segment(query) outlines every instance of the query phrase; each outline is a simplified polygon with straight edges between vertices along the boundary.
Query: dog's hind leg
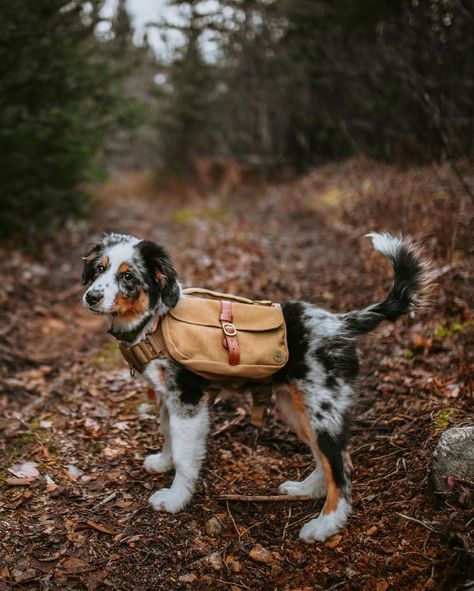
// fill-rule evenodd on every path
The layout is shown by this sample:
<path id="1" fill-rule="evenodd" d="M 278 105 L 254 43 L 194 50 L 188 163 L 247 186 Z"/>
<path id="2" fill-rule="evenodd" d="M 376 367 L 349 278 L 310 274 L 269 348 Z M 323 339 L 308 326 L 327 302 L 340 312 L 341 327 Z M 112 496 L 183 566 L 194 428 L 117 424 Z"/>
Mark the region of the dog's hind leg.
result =
<path id="1" fill-rule="evenodd" d="M 171 488 L 164 488 L 154 493 L 149 499 L 150 504 L 157 511 L 163 510 L 173 513 L 182 509 L 192 498 L 202 462 L 205 456 L 206 442 L 209 426 L 208 410 L 206 404 L 200 404 L 192 415 L 174 411 L 170 411 L 170 430 L 172 449 L 172 458 L 176 472 Z"/>
<path id="2" fill-rule="evenodd" d="M 303 396 L 296 385 L 291 385 L 287 394 L 288 398 L 280 396 L 279 404 L 280 410 L 284 409 L 283 416 L 290 426 L 311 449 L 318 463 L 314 471 L 302 482 L 287 481 L 280 486 L 280 492 L 294 496 L 306 494 L 313 497 L 326 496 L 326 500 L 321 514 L 303 527 L 300 533 L 301 539 L 307 542 L 323 541 L 336 533 L 344 526 L 351 511 L 351 466 L 346 447 L 343 418 L 333 411 L 329 430 L 314 407 L 311 401 L 320 397 Z"/>
<path id="3" fill-rule="evenodd" d="M 349 456 L 341 444 L 339 436 L 334 436 L 324 431 L 317 434 L 317 446 L 327 483 L 327 497 L 320 515 L 303 526 L 300 532 L 300 537 L 304 542 L 323 541 L 335 534 L 344 527 L 351 512 L 351 465 Z"/>
<path id="4" fill-rule="evenodd" d="M 151 473 L 161 473 L 173 469 L 172 452 L 172 447 L 169 420 L 169 412 L 164 403 L 162 402 L 160 412 L 160 430 L 163 435 L 164 439 L 163 447 L 160 453 L 148 455 L 145 459 L 144 464 L 145 470 Z"/>
<path id="5" fill-rule="evenodd" d="M 322 498 L 326 496 L 327 490 L 325 477 L 323 468 L 318 456 L 315 444 L 315 436 L 306 415 L 303 398 L 296 386 L 291 386 L 287 391 L 280 391 L 276 393 L 277 405 L 281 416 L 288 425 L 312 450 L 316 464 L 315 468 L 303 481 L 286 481 L 279 486 L 279 492 L 291 496 L 310 496 L 314 498 Z"/>

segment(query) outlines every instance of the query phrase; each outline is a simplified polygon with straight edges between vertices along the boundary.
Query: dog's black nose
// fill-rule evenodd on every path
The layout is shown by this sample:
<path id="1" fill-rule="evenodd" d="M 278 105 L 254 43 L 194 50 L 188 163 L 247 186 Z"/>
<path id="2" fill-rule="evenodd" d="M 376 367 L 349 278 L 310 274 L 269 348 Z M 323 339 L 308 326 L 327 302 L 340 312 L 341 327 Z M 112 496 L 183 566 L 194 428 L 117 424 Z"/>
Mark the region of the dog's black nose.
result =
<path id="1" fill-rule="evenodd" d="M 90 291 L 88 292 L 87 292 L 85 297 L 86 301 L 89 306 L 93 306 L 98 303 L 103 299 L 103 295 L 101 292 L 95 291 Z"/>

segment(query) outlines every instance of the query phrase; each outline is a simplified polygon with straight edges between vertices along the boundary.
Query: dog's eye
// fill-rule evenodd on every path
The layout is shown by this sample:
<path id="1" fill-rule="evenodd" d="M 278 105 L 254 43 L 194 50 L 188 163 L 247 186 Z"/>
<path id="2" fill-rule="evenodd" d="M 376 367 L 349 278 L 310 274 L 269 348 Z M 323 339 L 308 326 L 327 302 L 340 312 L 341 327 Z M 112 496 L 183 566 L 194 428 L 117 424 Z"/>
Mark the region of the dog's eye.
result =
<path id="1" fill-rule="evenodd" d="M 104 265 L 100 264 L 97 267 L 97 272 L 100 273 L 104 273 L 106 269 Z"/>
<path id="2" fill-rule="evenodd" d="M 125 281 L 131 281 L 133 278 L 133 274 L 127 271 L 121 276 L 123 277 Z"/>

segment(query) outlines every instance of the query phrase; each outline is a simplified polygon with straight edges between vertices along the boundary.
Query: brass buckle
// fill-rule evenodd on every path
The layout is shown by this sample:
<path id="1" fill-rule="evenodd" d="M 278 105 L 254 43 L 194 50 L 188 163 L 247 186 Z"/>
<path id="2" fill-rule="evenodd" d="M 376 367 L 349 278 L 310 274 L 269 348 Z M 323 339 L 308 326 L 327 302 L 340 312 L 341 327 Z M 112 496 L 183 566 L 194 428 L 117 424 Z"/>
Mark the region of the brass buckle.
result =
<path id="1" fill-rule="evenodd" d="M 232 337 L 237 335 L 237 330 L 234 324 L 232 323 L 227 322 L 222 324 L 222 328 L 223 330 L 225 335 Z"/>

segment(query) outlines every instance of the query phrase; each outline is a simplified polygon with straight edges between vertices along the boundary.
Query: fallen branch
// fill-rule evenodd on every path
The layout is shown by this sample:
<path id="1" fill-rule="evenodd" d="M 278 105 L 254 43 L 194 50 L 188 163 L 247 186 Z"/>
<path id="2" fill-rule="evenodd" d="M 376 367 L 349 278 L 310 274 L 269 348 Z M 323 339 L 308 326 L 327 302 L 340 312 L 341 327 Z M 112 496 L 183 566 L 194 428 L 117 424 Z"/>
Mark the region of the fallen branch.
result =
<path id="1" fill-rule="evenodd" d="M 214 498 L 220 501 L 253 502 L 298 502 L 314 500 L 309 496 L 299 496 L 295 497 L 286 495 L 276 495 L 272 496 L 262 495 L 253 495 L 224 494 L 222 495 L 218 495 Z"/>
<path id="2" fill-rule="evenodd" d="M 432 524 L 431 523 L 422 521 L 417 519 L 397 512 L 397 515 L 409 521 L 411 521 L 415 523 L 424 527 L 430 531 L 437 533 L 440 533 L 439 529 L 434 528 Z"/>

